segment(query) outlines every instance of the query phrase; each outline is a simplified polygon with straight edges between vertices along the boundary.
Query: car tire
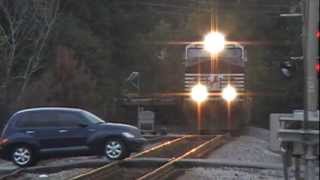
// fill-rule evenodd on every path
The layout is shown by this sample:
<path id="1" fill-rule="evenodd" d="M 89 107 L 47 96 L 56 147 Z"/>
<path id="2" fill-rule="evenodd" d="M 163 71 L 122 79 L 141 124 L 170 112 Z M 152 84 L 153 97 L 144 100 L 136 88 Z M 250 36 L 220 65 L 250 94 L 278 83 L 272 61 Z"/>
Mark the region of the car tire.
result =
<path id="1" fill-rule="evenodd" d="M 34 165 L 36 161 L 36 155 L 33 150 L 31 146 L 25 145 L 17 145 L 13 147 L 11 151 L 11 159 L 13 163 L 20 167 L 25 167 Z"/>
<path id="2" fill-rule="evenodd" d="M 104 151 L 103 151 L 105 156 L 110 160 L 119 160 L 123 159 L 129 155 L 127 148 L 124 142 L 120 139 L 114 138 L 110 138 L 112 139 L 107 139 L 104 144 Z"/>

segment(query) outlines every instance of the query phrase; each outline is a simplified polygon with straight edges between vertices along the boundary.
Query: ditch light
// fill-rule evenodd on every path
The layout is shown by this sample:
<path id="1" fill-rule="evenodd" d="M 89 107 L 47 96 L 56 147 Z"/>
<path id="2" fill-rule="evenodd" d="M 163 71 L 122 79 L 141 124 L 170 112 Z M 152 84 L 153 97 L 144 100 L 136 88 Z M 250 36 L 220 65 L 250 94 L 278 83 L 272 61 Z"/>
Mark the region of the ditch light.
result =
<path id="1" fill-rule="evenodd" d="M 235 88 L 229 84 L 222 90 L 222 95 L 221 93 L 222 98 L 228 102 L 230 102 L 234 100 L 235 100 L 238 95 L 238 94 Z"/>
<path id="2" fill-rule="evenodd" d="M 200 83 L 198 83 L 198 84 L 192 87 L 191 92 L 191 98 L 198 103 L 201 103 L 207 100 L 209 94 L 206 86 Z"/>

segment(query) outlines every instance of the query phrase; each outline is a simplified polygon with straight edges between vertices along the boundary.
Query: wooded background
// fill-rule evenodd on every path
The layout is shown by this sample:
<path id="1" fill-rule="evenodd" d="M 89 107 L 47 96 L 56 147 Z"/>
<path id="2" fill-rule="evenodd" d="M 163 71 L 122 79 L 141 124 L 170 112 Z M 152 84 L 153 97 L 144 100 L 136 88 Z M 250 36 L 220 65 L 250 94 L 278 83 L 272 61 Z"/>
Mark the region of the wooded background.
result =
<path id="1" fill-rule="evenodd" d="M 80 107 L 96 113 L 104 118 L 109 119 L 117 116 L 112 109 L 116 99 L 128 92 L 136 92 L 125 81 L 131 72 L 140 72 L 141 82 L 141 93 L 152 93 L 179 92 L 183 91 L 184 50 L 185 44 L 171 42 L 186 42 L 202 40 L 204 34 L 210 31 L 211 19 L 213 13 L 217 18 L 217 26 L 219 30 L 225 33 L 227 40 L 244 42 L 248 52 L 248 62 L 247 67 L 249 92 L 253 93 L 254 107 L 252 111 L 254 123 L 262 127 L 268 127 L 268 117 L 270 112 L 290 112 L 294 109 L 302 109 L 303 99 L 303 74 L 302 61 L 292 62 L 296 71 L 291 79 L 284 78 L 280 73 L 279 67 L 281 62 L 287 60 L 293 56 L 301 56 L 301 18 L 286 18 L 280 17 L 280 13 L 299 12 L 301 5 L 298 0 L 187 0 L 30 0 L 0 0 L 0 128 L 11 113 L 23 108 L 45 106 L 57 106 Z"/>

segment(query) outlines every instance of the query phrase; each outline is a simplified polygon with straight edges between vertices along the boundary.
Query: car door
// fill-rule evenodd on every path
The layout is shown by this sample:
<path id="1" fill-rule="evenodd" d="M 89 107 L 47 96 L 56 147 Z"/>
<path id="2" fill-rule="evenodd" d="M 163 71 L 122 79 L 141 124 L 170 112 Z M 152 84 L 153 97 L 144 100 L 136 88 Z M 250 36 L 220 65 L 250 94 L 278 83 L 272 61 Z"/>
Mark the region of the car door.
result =
<path id="1" fill-rule="evenodd" d="M 89 123 L 79 112 L 65 111 L 60 111 L 58 114 L 58 118 L 60 126 L 61 127 L 57 130 L 60 135 L 62 143 L 65 147 L 84 148 L 86 148 L 86 142 L 90 132 L 89 129 Z"/>
<path id="2" fill-rule="evenodd" d="M 46 149 L 55 148 L 59 147 L 59 142 L 58 138 L 59 134 L 57 130 L 57 126 L 56 123 L 57 117 L 53 112 L 47 111 L 35 111 L 33 112 L 29 112 L 24 115 L 22 119 L 18 122 L 17 121 L 17 126 L 19 130 L 20 133 L 24 133 L 27 137 L 31 138 L 36 141 L 40 144 L 40 149 Z"/>

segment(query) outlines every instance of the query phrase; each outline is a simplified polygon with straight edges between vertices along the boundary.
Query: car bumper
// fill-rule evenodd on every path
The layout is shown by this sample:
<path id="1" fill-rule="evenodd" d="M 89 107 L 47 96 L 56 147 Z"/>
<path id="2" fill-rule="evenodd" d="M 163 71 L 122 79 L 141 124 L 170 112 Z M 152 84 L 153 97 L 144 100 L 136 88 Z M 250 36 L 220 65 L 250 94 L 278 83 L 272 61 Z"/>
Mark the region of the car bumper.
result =
<path id="1" fill-rule="evenodd" d="M 130 139 L 127 139 L 127 146 L 130 152 L 137 152 L 142 150 L 144 146 L 147 142 L 148 141 L 144 138 L 134 138 Z"/>

